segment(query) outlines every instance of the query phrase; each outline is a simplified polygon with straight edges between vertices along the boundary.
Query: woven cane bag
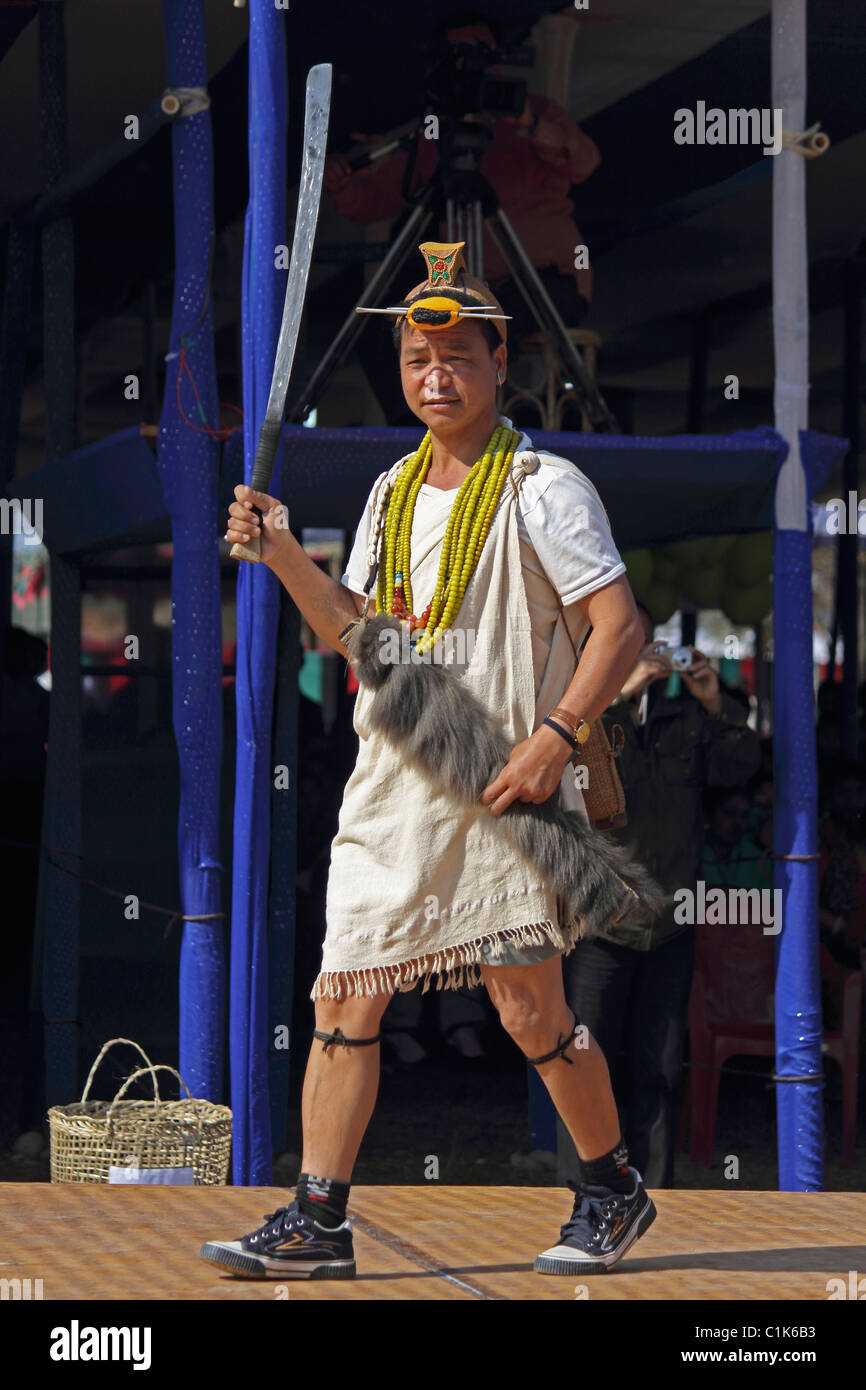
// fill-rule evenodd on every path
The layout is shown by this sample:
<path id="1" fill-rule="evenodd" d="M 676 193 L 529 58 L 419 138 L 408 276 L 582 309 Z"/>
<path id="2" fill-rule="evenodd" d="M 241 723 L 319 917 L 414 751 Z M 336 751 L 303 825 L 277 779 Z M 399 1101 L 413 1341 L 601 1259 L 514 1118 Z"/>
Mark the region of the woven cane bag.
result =
<path id="1" fill-rule="evenodd" d="M 590 723 L 590 735 L 573 760 L 575 768 L 584 767 L 586 772 L 580 779 L 585 808 L 590 821 L 602 829 L 624 827 L 627 823 L 625 792 L 615 764 L 624 744 L 624 733 L 621 725 L 613 725 L 614 743 L 612 747 L 601 717 Z M 575 655 L 575 661 L 579 664 L 579 657 L 566 622 L 566 627 Z"/>
<path id="2" fill-rule="evenodd" d="M 603 828 L 627 825 L 625 794 L 615 763 L 624 742 L 622 726 L 614 725 L 614 745 L 609 741 L 603 721 L 599 718 L 591 723 L 589 737 L 575 760 L 575 767 L 582 765 L 586 768 L 582 789 L 587 815 L 592 823 Z M 621 738 L 616 737 L 618 729 Z"/>
<path id="3" fill-rule="evenodd" d="M 101 1183 L 118 1180 L 108 1170 L 127 1170 L 127 1181 L 142 1182 L 142 1172 L 192 1169 L 194 1185 L 226 1185 L 233 1132 L 230 1108 L 193 1097 L 174 1068 L 152 1063 L 137 1043 L 119 1037 L 106 1043 L 92 1067 L 79 1102 L 49 1108 L 52 1182 Z M 130 1074 L 110 1102 L 87 1099 L 96 1070 L 109 1050 L 120 1042 L 136 1048 L 148 1065 Z M 156 1071 L 170 1071 L 188 1095 L 174 1102 L 160 1098 Z M 149 1073 L 153 1084 L 154 1100 L 126 1100 L 121 1098 L 134 1081 Z"/>

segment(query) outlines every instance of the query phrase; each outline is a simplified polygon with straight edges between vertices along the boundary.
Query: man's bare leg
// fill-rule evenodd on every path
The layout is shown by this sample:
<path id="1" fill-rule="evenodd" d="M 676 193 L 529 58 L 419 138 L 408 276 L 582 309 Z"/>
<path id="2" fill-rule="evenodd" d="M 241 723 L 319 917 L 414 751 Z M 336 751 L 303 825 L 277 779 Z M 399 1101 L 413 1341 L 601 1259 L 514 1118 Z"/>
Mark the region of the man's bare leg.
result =
<path id="1" fill-rule="evenodd" d="M 348 1187 L 358 1151 L 375 1105 L 379 1076 L 379 1045 L 348 1046 L 337 1043 L 326 1048 L 323 1039 L 313 1039 L 307 1066 L 302 1101 L 304 1152 L 297 1199 L 267 1216 L 265 1226 L 236 1239 L 208 1241 L 201 1247 L 200 1258 L 235 1275 L 257 1278 L 354 1278 L 356 1272 L 351 1229 L 345 1218 Z M 316 1028 L 321 1031 L 358 1039 L 376 1037 L 390 995 L 316 1002 Z M 317 1211 L 308 1211 L 307 1200 L 317 1203 Z"/>
<path id="2" fill-rule="evenodd" d="M 557 1242 L 536 1257 L 533 1268 L 538 1274 L 592 1274 L 609 1270 L 647 1230 L 656 1217 L 656 1209 L 635 1172 L 627 1163 L 606 1059 L 594 1039 L 587 1034 L 588 1047 L 575 1046 L 573 1040 L 562 1054 L 535 1066 L 573 1140 L 582 1164 L 584 1183 L 577 1188 L 572 1214 L 562 1228 Z M 482 967 L 484 982 L 506 1030 L 528 1058 L 546 1056 L 574 1033 L 575 1020 L 564 996 L 561 958 L 556 956 L 544 962 L 525 966 Z"/>
<path id="3" fill-rule="evenodd" d="M 325 1053 L 322 1040 L 314 1038 L 307 1063 L 302 1098 L 303 1153 L 301 1171 L 348 1183 L 366 1130 L 373 1113 L 378 1090 L 380 1069 L 380 1044 L 359 1047 L 331 1046 Z M 322 999 L 316 1001 L 316 1029 L 332 1034 L 338 1026 L 345 1037 L 360 1038 L 376 1036 L 391 996 L 384 994 L 371 997 L 351 997 L 343 1001 Z"/>
<path id="4" fill-rule="evenodd" d="M 505 1029 L 527 1057 L 541 1056 L 552 1051 L 560 1037 L 568 1037 L 574 1029 L 574 1017 L 565 1000 L 560 956 L 537 964 L 522 966 L 481 966 L 482 978 Z M 588 1161 L 610 1152 L 620 1140 L 620 1125 L 607 1063 L 600 1047 L 590 1035 L 587 1048 L 570 1047 L 567 1055 L 574 1065 L 567 1065 L 560 1056 L 536 1067 L 562 1120 L 571 1135 L 580 1158 Z"/>

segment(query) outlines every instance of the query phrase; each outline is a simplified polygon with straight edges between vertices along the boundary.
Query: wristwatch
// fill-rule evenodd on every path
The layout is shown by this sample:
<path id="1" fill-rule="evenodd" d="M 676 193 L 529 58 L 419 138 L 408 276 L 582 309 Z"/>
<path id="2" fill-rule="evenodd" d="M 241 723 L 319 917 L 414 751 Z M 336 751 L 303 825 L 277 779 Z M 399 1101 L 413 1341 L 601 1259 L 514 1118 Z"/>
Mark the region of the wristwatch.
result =
<path id="1" fill-rule="evenodd" d="M 568 742 L 572 744 L 574 752 L 577 753 L 590 736 L 591 728 L 590 724 L 584 719 L 578 719 L 569 711 L 558 707 L 551 711 L 551 715 L 542 722 L 557 731 Z M 554 721 L 554 717 L 558 718 L 566 724 L 570 732 L 566 734 L 562 727 Z"/>
<path id="2" fill-rule="evenodd" d="M 557 707 L 550 713 L 560 718 L 569 725 L 572 729 L 575 742 L 581 745 L 585 743 L 591 735 L 591 725 L 584 719 L 575 717 L 571 712 L 561 707 Z"/>

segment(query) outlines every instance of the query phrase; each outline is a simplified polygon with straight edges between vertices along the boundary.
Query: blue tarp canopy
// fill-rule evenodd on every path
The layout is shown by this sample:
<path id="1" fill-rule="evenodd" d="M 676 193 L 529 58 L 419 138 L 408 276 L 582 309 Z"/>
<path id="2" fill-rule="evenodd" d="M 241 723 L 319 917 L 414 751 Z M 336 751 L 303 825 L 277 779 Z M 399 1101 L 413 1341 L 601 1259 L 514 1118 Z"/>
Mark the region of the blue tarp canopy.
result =
<path id="1" fill-rule="evenodd" d="M 764 427 L 727 436 L 678 436 L 653 438 L 532 431 L 534 446 L 571 458 L 598 487 L 620 550 L 671 542 L 683 538 L 765 530 L 772 527 L 775 479 L 786 448 L 774 430 Z M 171 538 L 153 453 L 135 428 L 79 450 L 27 476 L 27 493 L 43 498 L 45 529 L 57 554 L 77 554 Z M 330 527 L 352 531 L 359 522 L 373 480 L 419 442 L 422 429 L 314 429 L 285 425 L 285 469 L 282 493 L 293 528 Z M 220 520 L 243 473 L 242 438 L 236 433 L 222 449 Z M 819 487 L 839 456 L 839 441 L 811 433 L 808 455 L 812 489 Z M 8 497 L 21 492 L 20 478 L 7 488 Z"/>

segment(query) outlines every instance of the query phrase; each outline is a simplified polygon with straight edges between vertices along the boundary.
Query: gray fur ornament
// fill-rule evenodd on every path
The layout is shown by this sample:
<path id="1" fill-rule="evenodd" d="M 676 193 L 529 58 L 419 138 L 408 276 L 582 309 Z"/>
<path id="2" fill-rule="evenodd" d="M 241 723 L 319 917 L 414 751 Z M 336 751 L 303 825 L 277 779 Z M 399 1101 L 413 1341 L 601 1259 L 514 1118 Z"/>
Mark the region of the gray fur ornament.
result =
<path id="1" fill-rule="evenodd" d="M 357 620 L 342 636 L 360 682 L 374 693 L 367 714 L 370 725 L 401 750 L 407 760 L 453 796 L 476 808 L 483 792 L 507 764 L 512 749 L 504 733 L 476 696 L 442 664 L 427 657 L 411 659 L 406 627 L 396 617 L 382 614 Z M 515 802 L 497 819 L 503 834 L 520 854 L 534 864 L 580 925 L 579 937 L 589 937 L 616 921 L 647 920 L 657 916 L 667 903 L 667 896 L 643 866 L 633 860 L 628 850 L 588 824 L 578 813 L 560 808 L 553 797 L 543 804 Z"/>

